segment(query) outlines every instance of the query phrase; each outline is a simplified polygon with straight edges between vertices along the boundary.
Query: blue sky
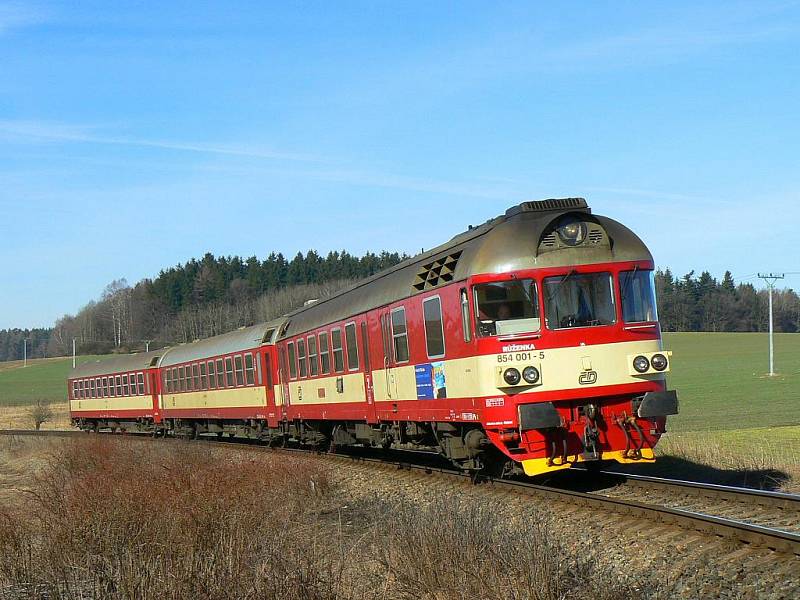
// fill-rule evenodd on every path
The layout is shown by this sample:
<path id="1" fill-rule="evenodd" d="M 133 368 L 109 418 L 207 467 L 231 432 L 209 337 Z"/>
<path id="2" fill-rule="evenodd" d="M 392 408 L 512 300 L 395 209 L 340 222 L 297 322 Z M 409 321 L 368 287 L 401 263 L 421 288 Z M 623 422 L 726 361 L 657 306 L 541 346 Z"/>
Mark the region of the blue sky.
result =
<path id="1" fill-rule="evenodd" d="M 0 205 L 4 223 L 0 245 L 0 327 L 51 325 L 63 313 L 74 313 L 116 277 L 136 281 L 203 253 L 267 256 L 272 249 L 291 256 L 301 249 L 398 250 L 412 253 L 431 246 L 526 199 L 581 195 L 596 211 L 627 223 L 649 244 L 659 265 L 681 273 L 701 268 L 750 280 L 760 270 L 800 271 L 800 7 L 797 2 L 586 2 L 582 3 L 390 2 L 203 3 L 197 2 L 0 2 Z"/>

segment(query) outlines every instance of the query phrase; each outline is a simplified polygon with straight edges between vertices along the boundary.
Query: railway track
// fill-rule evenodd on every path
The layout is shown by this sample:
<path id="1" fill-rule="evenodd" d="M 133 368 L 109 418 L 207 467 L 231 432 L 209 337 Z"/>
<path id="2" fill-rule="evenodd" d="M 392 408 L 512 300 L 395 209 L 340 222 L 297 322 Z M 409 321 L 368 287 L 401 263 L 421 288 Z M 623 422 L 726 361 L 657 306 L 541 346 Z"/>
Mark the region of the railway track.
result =
<path id="1" fill-rule="evenodd" d="M 642 520 L 739 543 L 754 548 L 765 548 L 800 559 L 800 496 L 782 493 L 600 471 L 601 476 L 621 479 L 623 484 L 595 491 L 577 491 L 563 486 L 543 485 L 527 481 L 476 479 L 462 472 L 433 464 L 416 464 L 397 459 L 395 453 L 388 458 L 358 450 L 353 452 L 333 454 L 316 452 L 317 456 L 331 462 L 412 474 L 416 477 L 437 478 L 454 484 L 471 485 L 478 483 L 491 488 L 493 492 L 534 497 L 587 509 L 598 515 L 616 514 L 623 519 Z M 3 430 L 0 435 L 61 437 L 86 436 L 83 432 L 51 431 Z M 263 451 L 310 454 L 308 449 L 271 449 L 265 446 L 251 443 L 236 446 Z M 201 438 L 210 443 L 223 445 L 241 441 L 236 439 L 224 440 Z"/>

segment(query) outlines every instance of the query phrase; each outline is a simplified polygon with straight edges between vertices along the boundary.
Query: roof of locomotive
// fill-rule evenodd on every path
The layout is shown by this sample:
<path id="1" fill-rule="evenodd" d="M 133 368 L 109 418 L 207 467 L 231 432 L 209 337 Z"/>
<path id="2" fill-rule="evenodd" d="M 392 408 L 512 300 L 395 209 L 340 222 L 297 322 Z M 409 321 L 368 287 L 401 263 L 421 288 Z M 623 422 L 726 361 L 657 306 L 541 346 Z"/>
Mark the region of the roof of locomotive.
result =
<path id="1" fill-rule="evenodd" d="M 134 371 L 140 371 L 156 365 L 158 359 L 169 349 L 164 349 L 149 352 L 125 355 L 121 355 L 85 363 L 78 366 L 70 372 L 69 379 L 75 379 L 105 375 L 112 373 L 120 373 Z"/>
<path id="2" fill-rule="evenodd" d="M 266 335 L 271 329 L 276 331 L 285 320 L 282 318 L 238 329 L 227 333 L 190 343 L 180 345 L 172 348 L 166 352 L 159 366 L 168 366 L 256 348 L 274 340 L 274 334 L 270 335 L 268 340 L 264 340 Z"/>
<path id="3" fill-rule="evenodd" d="M 369 277 L 332 296 L 288 314 L 290 321 L 280 338 L 293 336 L 332 322 L 435 289 L 442 285 L 463 280 L 473 275 L 580 264 L 592 264 L 615 261 L 652 260 L 652 256 L 642 240 L 628 228 L 612 219 L 592 214 L 584 199 L 568 198 L 529 202 L 510 208 L 506 213 L 454 237 L 446 243 Z M 608 245 L 593 247 L 573 247 L 554 252 L 539 252 L 543 235 L 567 214 L 575 214 L 600 226 L 609 240 Z M 446 277 L 430 279 L 430 266 L 447 272 Z M 429 287 L 424 281 L 427 277 L 436 284 Z"/>

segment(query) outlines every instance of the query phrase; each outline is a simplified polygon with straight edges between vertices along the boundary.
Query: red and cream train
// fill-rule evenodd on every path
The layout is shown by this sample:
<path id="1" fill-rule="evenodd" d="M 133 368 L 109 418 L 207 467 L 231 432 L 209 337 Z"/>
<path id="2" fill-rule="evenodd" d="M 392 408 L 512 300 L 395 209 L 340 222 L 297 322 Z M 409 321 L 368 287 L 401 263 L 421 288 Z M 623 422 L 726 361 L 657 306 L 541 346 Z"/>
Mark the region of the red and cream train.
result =
<path id="1" fill-rule="evenodd" d="M 622 463 L 654 460 L 653 448 L 665 429 L 666 416 L 677 413 L 677 393 L 666 390 L 665 373 L 670 369 L 670 353 L 662 350 L 653 283 L 653 258 L 635 233 L 612 219 L 592 214 L 583 198 L 528 201 L 432 250 L 379 273 L 331 297 L 311 303 L 282 318 L 190 344 L 81 365 L 70 374 L 68 385 L 72 422 L 81 429 L 118 429 L 191 436 L 212 433 L 254 437 L 273 443 L 308 443 L 330 447 L 353 444 L 439 451 L 462 468 L 508 474 L 521 470 L 532 476 L 586 461 L 614 460 Z"/>

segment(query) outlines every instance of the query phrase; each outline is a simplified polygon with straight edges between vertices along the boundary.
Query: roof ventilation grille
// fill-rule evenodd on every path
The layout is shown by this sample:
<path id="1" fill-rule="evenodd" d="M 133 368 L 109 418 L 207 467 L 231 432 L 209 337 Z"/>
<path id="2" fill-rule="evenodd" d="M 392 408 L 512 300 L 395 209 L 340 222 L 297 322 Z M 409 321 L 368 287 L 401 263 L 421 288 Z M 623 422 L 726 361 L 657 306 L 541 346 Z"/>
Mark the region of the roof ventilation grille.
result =
<path id="1" fill-rule="evenodd" d="M 552 231 L 542 239 L 541 246 L 547 248 L 555 248 L 556 244 L 556 232 Z"/>
<path id="2" fill-rule="evenodd" d="M 581 210 L 588 211 L 589 207 L 585 199 L 581 198 L 558 198 L 554 199 L 548 199 L 533 201 L 527 201 L 508 209 L 505 214 L 510 217 L 520 213 L 529 212 L 544 212 L 562 210 Z"/>
<path id="3" fill-rule="evenodd" d="M 417 274 L 412 285 L 412 289 L 417 292 L 431 289 L 439 285 L 451 282 L 454 278 L 455 270 L 462 252 L 460 251 L 441 257 L 430 263 L 425 264 Z"/>

